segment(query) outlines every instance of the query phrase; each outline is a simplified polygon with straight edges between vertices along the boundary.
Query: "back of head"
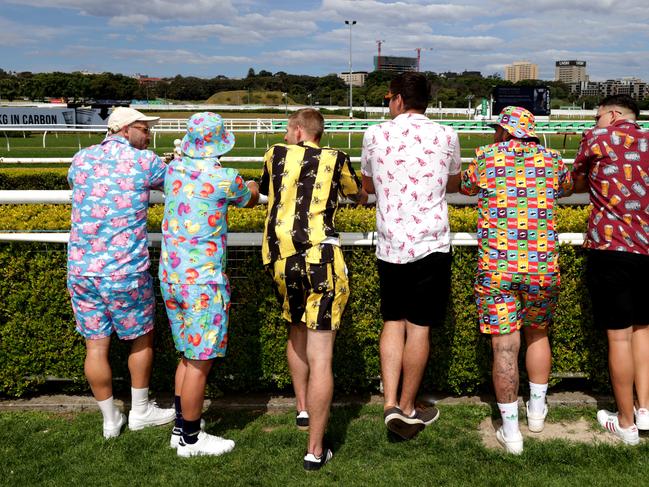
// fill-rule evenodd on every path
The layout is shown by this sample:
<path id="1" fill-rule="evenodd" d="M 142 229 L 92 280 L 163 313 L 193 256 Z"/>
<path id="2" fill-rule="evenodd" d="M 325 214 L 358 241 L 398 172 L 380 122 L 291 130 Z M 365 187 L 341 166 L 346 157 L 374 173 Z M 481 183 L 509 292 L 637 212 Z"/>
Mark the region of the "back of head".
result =
<path id="1" fill-rule="evenodd" d="M 628 95 L 624 94 L 619 95 L 612 95 L 605 98 L 600 101 L 599 106 L 602 107 L 617 107 L 621 108 L 625 110 L 624 115 L 628 112 L 633 113 L 636 120 L 639 116 L 639 108 L 635 100 Z"/>
<path id="2" fill-rule="evenodd" d="M 312 108 L 303 108 L 293 113 L 288 120 L 289 125 L 293 126 L 297 125 L 311 138 L 316 141 L 320 140 L 324 132 L 324 119 L 322 115 L 319 111 Z"/>
<path id="3" fill-rule="evenodd" d="M 430 93 L 431 87 L 430 83 L 422 73 L 414 72 L 406 72 L 397 76 L 391 81 L 389 89 L 392 95 L 400 95 L 404 103 L 405 110 L 415 110 L 425 112 L 430 100 Z"/>
<path id="4" fill-rule="evenodd" d="M 535 118 L 532 112 L 522 107 L 512 105 L 503 108 L 495 124 L 489 124 L 494 127 L 499 126 L 514 139 L 519 139 L 525 141 L 530 141 L 539 143 L 538 137 L 535 131 Z"/>

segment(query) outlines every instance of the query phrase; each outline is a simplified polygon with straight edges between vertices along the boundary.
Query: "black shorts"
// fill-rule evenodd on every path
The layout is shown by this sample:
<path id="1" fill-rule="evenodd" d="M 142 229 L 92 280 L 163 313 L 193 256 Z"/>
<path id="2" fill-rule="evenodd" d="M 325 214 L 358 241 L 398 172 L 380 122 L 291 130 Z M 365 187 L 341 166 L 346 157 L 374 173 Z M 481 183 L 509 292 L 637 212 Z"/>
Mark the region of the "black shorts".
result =
<path id="1" fill-rule="evenodd" d="M 599 328 L 606 329 L 623 329 L 635 325 L 649 325 L 649 256 L 619 251 L 597 250 L 589 250 L 586 271 L 586 279 L 591 298 L 595 325 Z"/>
<path id="2" fill-rule="evenodd" d="M 414 324 L 422 326 L 440 326 L 444 323 L 450 292 L 450 286 L 452 253 L 435 252 L 417 261 L 401 264 L 396 264 L 378 260 L 378 268 L 381 304 L 381 313 L 384 321 L 397 321 L 405 319 Z"/>

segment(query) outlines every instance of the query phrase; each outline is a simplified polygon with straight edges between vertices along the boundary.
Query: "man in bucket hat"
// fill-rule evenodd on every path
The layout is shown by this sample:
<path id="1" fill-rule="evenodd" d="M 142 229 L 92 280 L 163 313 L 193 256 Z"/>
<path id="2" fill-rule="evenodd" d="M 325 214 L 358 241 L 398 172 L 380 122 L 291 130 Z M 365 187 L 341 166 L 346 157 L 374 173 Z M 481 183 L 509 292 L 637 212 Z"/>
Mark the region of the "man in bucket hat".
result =
<path id="1" fill-rule="evenodd" d="M 523 107 L 508 106 L 503 109 L 495 125 L 494 143 L 476 149 L 476 156 L 463 174 L 460 192 L 470 195 L 479 195 L 478 212 L 478 269 L 474 288 L 481 333 L 492 336 L 494 388 L 503 423 L 495 435 L 508 453 L 521 454 L 523 449 L 523 440 L 518 423 L 518 389 L 519 385 L 518 358 L 521 327 L 527 344 L 526 366 L 530 383 L 530 401 L 526 404 L 528 429 L 533 432 L 542 432 L 547 411 L 545 399 L 551 367 L 551 353 L 547 332 L 557 300 L 560 282 L 558 262 L 558 237 L 554 215 L 556 199 L 572 191 L 572 181 L 559 153 L 540 144 L 535 132 L 534 115 Z"/>
<path id="2" fill-rule="evenodd" d="M 84 367 L 86 376 L 103 416 L 103 432 L 105 439 L 119 436 L 126 419 L 113 403 L 112 376 L 109 360 L 110 338 L 114 330 L 120 339 L 132 342 L 128 363 L 131 380 L 132 402 L 128 421 L 130 430 L 169 423 L 174 417 L 174 409 L 160 409 L 147 397 L 153 356 L 153 334 L 155 302 L 147 242 L 147 218 L 150 190 L 163 187 L 166 166 L 156 154 L 147 150 L 150 127 L 160 118 L 146 116 L 137 110 L 119 107 L 112 112 L 108 120 L 109 134 L 101 143 L 79 151 L 73 158 L 67 177 L 72 189 L 72 201 L 70 241 L 68 247 L 68 285 L 78 332 L 85 338 L 87 352 Z"/>
<path id="3" fill-rule="evenodd" d="M 165 207 L 162 229 L 163 236 L 159 272 L 162 293 L 176 348 L 182 355 L 175 376 L 175 395 L 176 423 L 171 436 L 170 444 L 181 457 L 200 455 L 219 455 L 232 450 L 235 442 L 203 432 L 201 416 L 207 378 L 215 358 L 225 356 L 228 338 L 227 334 L 230 299 L 230 288 L 226 273 L 227 211 L 229 206 L 252 207 L 258 200 L 258 185 L 254 182 L 245 183 L 236 169 L 221 167 L 219 160 L 220 156 L 230 151 L 235 143 L 234 135 L 227 131 L 220 116 L 210 112 L 201 112 L 190 117 L 187 124 L 187 132 L 181 143 L 183 157 L 175 159 L 169 165 L 165 182 Z"/>

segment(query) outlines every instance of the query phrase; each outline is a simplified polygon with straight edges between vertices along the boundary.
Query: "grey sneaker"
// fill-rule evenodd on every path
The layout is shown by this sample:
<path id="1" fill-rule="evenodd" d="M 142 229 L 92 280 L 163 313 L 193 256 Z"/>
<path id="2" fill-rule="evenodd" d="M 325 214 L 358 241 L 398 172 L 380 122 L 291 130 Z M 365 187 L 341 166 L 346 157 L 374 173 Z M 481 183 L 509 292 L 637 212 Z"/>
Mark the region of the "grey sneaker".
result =
<path id="1" fill-rule="evenodd" d="M 395 406 L 384 411 L 384 421 L 387 429 L 399 437 L 405 440 L 411 439 L 424 429 L 425 425 L 423 421 L 416 414 L 414 417 L 410 417 L 404 414 L 399 407 Z"/>
<path id="2" fill-rule="evenodd" d="M 139 430 L 151 426 L 163 425 L 171 422 L 175 420 L 175 409 L 173 408 L 163 409 L 157 406 L 156 401 L 149 401 L 146 411 L 143 413 L 137 413 L 132 410 L 130 411 L 128 421 L 129 429 L 134 430 Z"/>
<path id="3" fill-rule="evenodd" d="M 434 422 L 439 418 L 440 414 L 439 409 L 434 406 L 424 408 L 416 409 L 416 418 L 420 419 L 424 424 L 426 426 L 428 426 Z"/>

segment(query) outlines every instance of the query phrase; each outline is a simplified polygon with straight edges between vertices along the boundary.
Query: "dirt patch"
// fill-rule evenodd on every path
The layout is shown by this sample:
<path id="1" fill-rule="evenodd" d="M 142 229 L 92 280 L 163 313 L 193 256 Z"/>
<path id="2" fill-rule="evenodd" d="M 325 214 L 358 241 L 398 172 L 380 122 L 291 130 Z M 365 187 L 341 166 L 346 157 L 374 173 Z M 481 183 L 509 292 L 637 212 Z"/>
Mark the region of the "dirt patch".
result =
<path id="1" fill-rule="evenodd" d="M 537 433 L 533 433 L 529 431 L 525 423 L 525 418 L 522 418 L 520 428 L 524 439 L 535 439 L 543 441 L 545 440 L 560 439 L 573 442 L 596 444 L 594 443 L 615 444 L 622 444 L 621 440 L 615 436 L 599 429 L 590 422 L 583 419 L 576 421 L 546 422 L 543 432 Z M 496 438 L 495 432 L 502 424 L 500 420 L 494 420 L 491 418 L 487 418 L 479 424 L 479 432 L 481 436 L 483 444 L 488 448 L 495 449 L 502 449 Z"/>

